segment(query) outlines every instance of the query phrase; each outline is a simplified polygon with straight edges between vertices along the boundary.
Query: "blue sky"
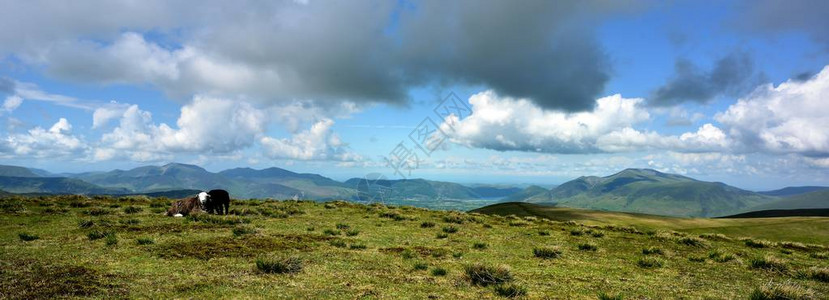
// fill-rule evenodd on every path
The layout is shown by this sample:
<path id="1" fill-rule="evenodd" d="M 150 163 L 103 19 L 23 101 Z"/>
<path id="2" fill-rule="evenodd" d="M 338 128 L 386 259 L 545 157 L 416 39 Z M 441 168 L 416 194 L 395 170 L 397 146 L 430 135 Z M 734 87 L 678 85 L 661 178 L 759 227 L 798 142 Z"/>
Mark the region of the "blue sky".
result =
<path id="1" fill-rule="evenodd" d="M 0 162 L 61 172 L 81 172 L 177 162 L 197 164 L 213 171 L 236 167 L 280 167 L 295 171 L 319 173 L 340 180 L 372 173 L 400 178 L 385 160 L 402 158 L 390 154 L 400 142 L 413 148 L 409 134 L 427 117 L 445 130 L 428 136 L 442 142 L 410 163 L 405 176 L 470 183 L 529 183 L 556 184 L 583 175 L 608 175 L 629 167 L 645 167 L 757 190 L 772 189 L 790 185 L 829 185 L 829 104 L 829 34 L 829 6 L 820 1 L 679 1 L 664 3 L 647 1 L 501 2 L 377 1 L 338 2 L 309 0 L 262 3 L 178 2 L 80 1 L 70 8 L 53 1 L 7 1 L 0 15 L 0 119 Z M 432 111 L 452 92 L 471 109 L 468 115 L 441 119 Z"/>

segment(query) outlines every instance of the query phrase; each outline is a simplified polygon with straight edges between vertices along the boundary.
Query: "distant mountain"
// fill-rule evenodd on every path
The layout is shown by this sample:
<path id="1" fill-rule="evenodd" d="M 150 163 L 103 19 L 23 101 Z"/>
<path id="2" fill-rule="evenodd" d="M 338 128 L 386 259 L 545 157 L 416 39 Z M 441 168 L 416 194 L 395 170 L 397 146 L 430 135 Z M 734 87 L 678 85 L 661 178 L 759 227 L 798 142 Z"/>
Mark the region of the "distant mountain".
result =
<path id="1" fill-rule="evenodd" d="M 0 176 L 17 177 L 42 177 L 35 173 L 30 169 L 23 167 L 16 166 L 0 165 Z"/>
<path id="2" fill-rule="evenodd" d="M 0 190 L 15 194 L 30 193 L 61 194 L 122 194 L 129 191 L 117 188 L 105 188 L 76 179 L 59 177 L 18 177 L 0 176 Z"/>
<path id="3" fill-rule="evenodd" d="M 217 174 L 209 172 L 198 166 L 184 164 L 173 163 L 162 166 L 148 166 L 140 167 L 129 170 L 117 170 L 106 172 L 80 173 L 71 177 L 98 185 L 108 187 L 122 188 L 134 192 L 147 192 L 180 189 L 198 189 L 207 190 L 215 188 L 229 188 L 227 179 Z"/>
<path id="4" fill-rule="evenodd" d="M 550 200 L 533 198 L 523 200 L 532 203 L 554 202 L 561 206 L 673 216 L 696 217 L 718 216 L 743 211 L 748 208 L 774 200 L 775 198 L 740 189 L 717 182 L 706 182 L 679 175 L 664 173 L 649 169 L 627 169 L 618 173 L 604 177 L 589 176 L 581 177 L 558 186 L 550 191 Z"/>
<path id="5" fill-rule="evenodd" d="M 776 190 L 757 192 L 760 194 L 771 196 L 786 197 L 818 191 L 823 190 L 829 190 L 829 187 L 821 186 L 801 186 L 797 187 L 788 187 Z"/>
<path id="6" fill-rule="evenodd" d="M 435 199 L 476 199 L 483 198 L 474 189 L 460 184 L 448 182 L 433 181 L 422 179 L 382 180 L 373 181 L 367 184 L 364 178 L 353 178 L 346 181 L 344 185 L 355 187 L 361 192 L 368 193 L 370 198 L 380 198 L 384 197 L 396 199 L 422 200 Z"/>
<path id="7" fill-rule="evenodd" d="M 788 209 L 818 209 L 829 208 L 829 188 L 815 191 L 775 200 L 770 202 L 755 206 L 750 208 L 751 211 L 763 210 Z"/>
<path id="8" fill-rule="evenodd" d="M 517 187 L 511 187 L 489 186 L 472 186 L 472 191 L 484 198 L 501 198 L 509 196 L 522 191 L 522 189 Z"/>
<path id="9" fill-rule="evenodd" d="M 526 188 L 520 191 L 510 195 L 501 200 L 508 202 L 514 202 L 521 201 L 533 203 L 552 203 L 554 202 L 551 196 L 551 191 L 540 186 L 533 185 Z"/>
<path id="10" fill-rule="evenodd" d="M 296 195 L 318 199 L 348 199 L 356 195 L 355 186 L 349 186 L 343 183 L 317 174 L 301 173 L 297 173 L 279 168 L 274 167 L 266 169 L 258 170 L 248 168 L 239 168 L 231 169 L 219 172 L 218 174 L 230 179 L 262 185 L 258 186 L 254 185 L 249 187 L 255 190 L 260 190 L 252 194 L 263 195 L 272 193 Z"/>

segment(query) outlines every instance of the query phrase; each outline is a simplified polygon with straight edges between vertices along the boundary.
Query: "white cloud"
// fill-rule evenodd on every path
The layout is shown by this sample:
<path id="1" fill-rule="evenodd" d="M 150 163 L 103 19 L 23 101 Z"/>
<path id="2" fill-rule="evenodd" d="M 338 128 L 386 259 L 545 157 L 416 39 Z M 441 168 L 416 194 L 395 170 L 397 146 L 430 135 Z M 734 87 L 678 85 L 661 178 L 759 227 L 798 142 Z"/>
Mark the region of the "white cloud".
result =
<path id="1" fill-rule="evenodd" d="M 4 111 L 8 112 L 11 112 L 18 108 L 22 103 L 24 99 L 17 95 L 11 95 L 13 96 L 8 96 L 4 101 L 2 106 Z"/>
<path id="2" fill-rule="evenodd" d="M 346 146 L 332 130 L 333 120 L 324 118 L 314 123 L 309 130 L 297 132 L 292 137 L 283 139 L 266 136 L 267 127 L 278 108 L 257 108 L 244 101 L 202 96 L 195 96 L 191 103 L 183 106 L 175 127 L 164 123 L 158 124 L 154 123 L 150 112 L 141 110 L 137 105 L 127 105 L 116 103 L 97 109 L 93 115 L 93 126 L 99 128 L 109 120 L 117 118 L 119 123 L 110 131 L 103 134 L 99 143 L 93 154 L 94 160 L 108 160 L 122 158 L 138 161 L 167 159 L 177 154 L 190 154 L 209 155 L 213 157 L 238 157 L 240 151 L 260 144 L 264 151 L 269 157 L 305 160 L 340 160 L 344 161 L 359 160 L 360 157 L 346 150 Z M 294 116 L 305 121 L 303 116 Z M 292 111 L 300 113 L 301 109 Z"/>
<path id="3" fill-rule="evenodd" d="M 180 116 L 177 121 L 177 128 L 173 128 L 166 124 L 153 124 L 151 113 L 139 109 L 138 105 L 132 105 L 123 110 L 118 126 L 111 131 L 102 135 L 100 148 L 95 153 L 95 159 L 112 159 L 117 149 L 132 157 L 153 158 L 146 153 L 176 153 L 180 152 L 221 154 L 252 146 L 257 136 L 264 132 L 266 122 L 265 113 L 245 102 L 224 99 L 196 96 L 191 103 L 182 107 Z M 95 111 L 98 115 L 98 122 L 94 122 L 93 126 L 98 126 L 118 109 Z"/>
<path id="4" fill-rule="evenodd" d="M 817 75 L 806 81 L 788 81 L 775 87 L 771 84 L 761 87 L 728 108 L 725 112 L 717 114 L 715 119 L 724 125 L 729 135 L 742 143 L 742 151 L 753 152 L 794 153 L 809 156 L 829 156 L 829 134 L 826 130 L 829 126 L 829 106 L 825 100 L 829 92 L 829 65 Z"/>
<path id="5" fill-rule="evenodd" d="M 311 126 L 311 128 L 293 135 L 290 139 L 285 138 L 281 139 L 266 137 L 261 138 L 261 143 L 266 155 L 272 158 L 283 158 L 303 160 L 328 160 L 357 161 L 363 159 L 359 156 L 346 150 L 346 146 L 337 135 L 332 132 L 331 128 L 335 122 L 330 119 L 322 119 Z"/>
<path id="6" fill-rule="evenodd" d="M 649 113 L 640 105 L 643 99 L 627 99 L 617 95 L 598 99 L 595 109 L 591 112 L 577 113 L 568 113 L 544 110 L 526 99 L 501 98 L 491 90 L 471 96 L 469 100 L 473 111 L 471 115 L 460 121 L 452 120 L 445 123 L 443 128 L 450 128 L 447 123 L 454 123 L 450 135 L 454 142 L 472 147 L 493 149 L 501 151 L 510 150 L 558 153 L 602 152 L 595 144 L 598 138 L 616 131 L 623 130 L 635 124 L 649 119 Z"/>
<path id="7" fill-rule="evenodd" d="M 718 128 L 711 124 L 705 124 L 696 131 L 676 136 L 667 136 L 656 132 L 639 130 L 634 127 L 651 119 L 650 115 L 643 105 L 643 100 L 638 98 L 630 99 L 615 95 L 598 99 L 594 111 L 579 113 L 568 113 L 544 110 L 525 99 L 501 98 L 492 91 L 487 91 L 472 96 L 469 100 L 473 111 L 471 115 L 460 121 L 455 118 L 449 118 L 441 127 L 451 138 L 453 142 L 473 147 L 505 151 L 511 150 L 518 151 L 556 153 L 580 153 L 625 152 L 653 149 L 665 149 L 692 152 L 721 151 L 727 148 L 730 142 L 726 135 Z"/>
<path id="8" fill-rule="evenodd" d="M 72 125 L 64 118 L 60 118 L 58 122 L 51 126 L 48 130 L 38 126 L 29 130 L 25 133 L 13 134 L 8 136 L 5 140 L 1 149 L 4 149 L 7 155 L 35 157 L 36 158 L 55 158 L 72 156 L 72 158 L 82 157 L 84 152 L 88 150 L 88 146 L 80 138 L 75 136 L 71 133 Z"/>

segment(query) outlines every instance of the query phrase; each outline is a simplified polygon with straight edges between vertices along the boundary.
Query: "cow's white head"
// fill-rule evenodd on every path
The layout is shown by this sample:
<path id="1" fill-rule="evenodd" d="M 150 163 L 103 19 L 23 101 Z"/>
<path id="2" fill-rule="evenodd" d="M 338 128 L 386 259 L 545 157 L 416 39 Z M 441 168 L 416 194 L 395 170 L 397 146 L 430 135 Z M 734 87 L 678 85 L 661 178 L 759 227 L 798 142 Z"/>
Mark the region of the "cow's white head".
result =
<path id="1" fill-rule="evenodd" d="M 200 192 L 198 195 L 199 201 L 203 206 L 209 197 L 209 195 L 205 192 Z"/>

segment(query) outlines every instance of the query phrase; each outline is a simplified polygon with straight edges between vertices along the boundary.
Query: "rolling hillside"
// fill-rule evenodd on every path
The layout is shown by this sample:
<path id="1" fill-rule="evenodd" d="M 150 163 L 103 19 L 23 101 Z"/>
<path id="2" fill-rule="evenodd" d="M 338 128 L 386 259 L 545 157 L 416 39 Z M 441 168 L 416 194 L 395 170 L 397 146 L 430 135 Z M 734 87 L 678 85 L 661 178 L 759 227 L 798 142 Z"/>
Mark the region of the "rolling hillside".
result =
<path id="1" fill-rule="evenodd" d="M 672 230 L 698 234 L 719 233 L 735 237 L 748 236 L 776 241 L 795 241 L 809 243 L 829 244 L 829 217 L 795 217 L 773 218 L 736 218 L 732 219 L 718 218 L 684 218 L 632 213 L 600 211 L 517 202 L 495 204 L 473 210 L 469 212 L 505 216 L 514 215 L 520 217 L 530 216 L 558 221 L 573 221 L 590 225 L 610 225 L 633 226 L 643 231 Z"/>
<path id="2" fill-rule="evenodd" d="M 822 189 L 815 191 L 801 194 L 776 200 L 749 208 L 753 211 L 758 210 L 789 209 L 814 209 L 829 208 L 829 190 Z"/>
<path id="3" fill-rule="evenodd" d="M 627 169 L 618 173 L 604 177 L 581 177 L 558 186 L 550 191 L 550 201 L 539 201 L 532 198 L 522 200 L 533 203 L 553 202 L 562 206 L 614 211 L 644 213 L 673 216 L 702 217 L 720 216 L 745 210 L 757 205 L 773 201 L 774 197 L 762 195 L 716 182 L 706 182 L 679 175 L 664 173 L 648 169 Z"/>
<path id="4" fill-rule="evenodd" d="M 784 197 L 788 197 L 808 193 L 823 190 L 829 190 L 829 187 L 819 186 L 800 186 L 796 187 L 787 187 L 777 190 L 757 192 L 760 194 L 771 196 Z"/>
<path id="5" fill-rule="evenodd" d="M 10 193 L 23 194 L 34 193 L 57 194 L 120 194 L 127 193 L 127 190 L 118 188 L 107 188 L 88 183 L 77 179 L 57 177 L 18 177 L 0 176 L 0 189 Z"/>
<path id="6" fill-rule="evenodd" d="M 41 177 L 31 170 L 27 168 L 23 167 L 16 166 L 0 165 L 0 176 L 13 177 Z"/>

